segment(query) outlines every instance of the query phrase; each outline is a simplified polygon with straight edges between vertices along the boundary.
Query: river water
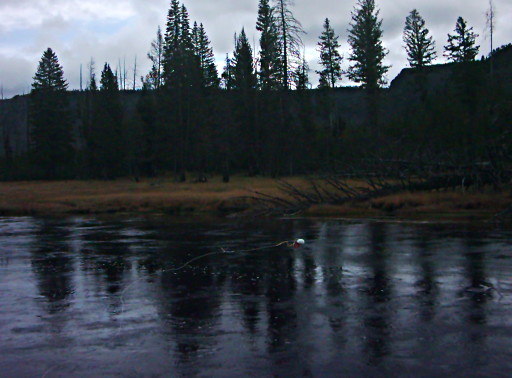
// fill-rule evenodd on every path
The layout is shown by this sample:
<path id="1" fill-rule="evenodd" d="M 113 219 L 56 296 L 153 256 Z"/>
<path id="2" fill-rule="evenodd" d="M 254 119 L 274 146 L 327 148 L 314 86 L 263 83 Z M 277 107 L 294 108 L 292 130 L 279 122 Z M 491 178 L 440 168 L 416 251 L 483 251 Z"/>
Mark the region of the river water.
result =
<path id="1" fill-rule="evenodd" d="M 272 219 L 254 220 L 183 219 L 158 217 L 114 219 L 79 217 L 60 219 L 24 217 L 0 218 L 0 377 L 87 377 L 91 376 L 156 377 L 248 377 L 431 376 L 512 376 L 512 231 L 487 225 L 400 223 L 359 220 Z M 278 243 L 297 238 L 305 238 L 306 244 L 297 250 Z"/>

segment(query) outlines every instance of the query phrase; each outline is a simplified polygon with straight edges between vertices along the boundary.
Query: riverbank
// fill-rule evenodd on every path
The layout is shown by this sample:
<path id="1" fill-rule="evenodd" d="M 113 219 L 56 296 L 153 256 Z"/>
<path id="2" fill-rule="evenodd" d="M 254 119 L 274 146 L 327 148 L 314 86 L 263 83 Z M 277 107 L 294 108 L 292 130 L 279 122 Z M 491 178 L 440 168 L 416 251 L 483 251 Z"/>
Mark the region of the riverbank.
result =
<path id="1" fill-rule="evenodd" d="M 145 179 L 138 182 L 127 179 L 108 181 L 89 180 L 85 181 L 46 181 L 0 182 L 0 215 L 52 215 L 85 214 L 146 213 L 161 213 L 177 215 L 188 214 L 219 214 L 223 215 L 248 211 L 257 206 L 257 202 L 249 198 L 256 196 L 255 192 L 261 192 L 274 196 L 284 196 L 277 181 L 270 178 L 234 176 L 229 183 L 223 183 L 220 177 L 211 177 L 207 183 L 186 182 L 181 184 L 167 178 Z M 415 219 L 428 218 L 473 219 L 488 219 L 508 206 L 512 199 L 510 191 L 484 193 L 458 190 L 453 191 L 402 193 L 363 202 L 340 205 L 314 205 L 302 213 L 307 216 L 346 217 L 376 217 L 391 216 Z M 286 179 L 293 185 L 299 187 L 307 187 L 307 180 L 299 177 Z"/>

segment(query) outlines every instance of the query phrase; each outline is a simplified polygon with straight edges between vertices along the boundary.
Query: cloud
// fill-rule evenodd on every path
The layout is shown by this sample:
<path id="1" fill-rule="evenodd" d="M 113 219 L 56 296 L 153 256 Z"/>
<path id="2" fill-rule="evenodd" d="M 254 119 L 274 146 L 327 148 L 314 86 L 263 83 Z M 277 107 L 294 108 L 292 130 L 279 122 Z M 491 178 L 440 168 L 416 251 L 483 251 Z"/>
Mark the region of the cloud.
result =
<path id="1" fill-rule="evenodd" d="M 131 78 L 135 57 L 137 57 L 138 77 L 150 70 L 150 63 L 146 56 L 159 24 L 164 30 L 170 0 L 0 0 L 0 83 L 4 88 L 4 95 L 9 96 L 26 92 L 30 87 L 39 59 L 47 46 L 55 50 L 63 67 L 71 88 L 79 88 L 80 64 L 84 73 L 91 57 L 95 59 L 98 72 L 106 61 L 113 67 L 125 64 Z M 452 33 L 458 16 L 462 16 L 480 36 L 476 42 L 481 45 L 481 54 L 488 54 L 490 41 L 485 35 L 485 12 L 488 6 L 488 1 L 467 0 L 376 0 L 383 23 L 383 43 L 390 52 L 384 63 L 392 66 L 387 75 L 390 82 L 407 64 L 402 39 L 405 18 L 415 7 L 425 20 L 436 43 L 439 58 L 438 63 L 443 61 L 442 52 L 448 33 Z M 257 52 L 258 36 L 255 26 L 257 16 L 258 0 L 183 0 L 189 12 L 191 22 L 203 23 L 212 44 L 219 66 L 223 66 L 226 52 L 232 54 L 234 33 L 239 33 L 243 26 Z M 307 33 L 303 37 L 306 47 L 306 56 L 311 68 L 310 77 L 312 82 L 317 83 L 318 54 L 316 45 L 326 16 L 330 19 L 332 27 L 340 37 L 341 51 L 345 57 L 344 68 L 348 67 L 349 46 L 347 42 L 348 30 L 356 0 L 346 1 L 319 0 L 313 1 L 297 0 L 291 9 Z M 496 7 L 496 28 L 494 36 L 494 47 L 511 42 L 512 25 L 508 20 L 508 15 L 512 14 L 512 2 L 508 0 L 493 0 Z M 347 86 L 348 80 L 344 77 L 342 84 Z"/>

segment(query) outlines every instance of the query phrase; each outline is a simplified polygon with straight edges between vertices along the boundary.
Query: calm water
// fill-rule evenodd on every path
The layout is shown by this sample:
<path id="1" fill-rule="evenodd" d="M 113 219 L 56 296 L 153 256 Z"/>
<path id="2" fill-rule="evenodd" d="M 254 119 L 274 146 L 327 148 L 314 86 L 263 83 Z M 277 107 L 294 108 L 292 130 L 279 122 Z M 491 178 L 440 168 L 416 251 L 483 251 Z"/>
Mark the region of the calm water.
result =
<path id="1" fill-rule="evenodd" d="M 163 376 L 167 377 L 266 376 L 320 377 L 359 376 L 512 376 L 512 231 L 479 225 L 413 224 L 358 221 L 283 220 L 219 221 L 176 220 L 165 218 L 108 220 L 89 218 L 47 219 L 27 218 L 0 218 L 0 377 Z M 273 244 L 296 238 L 305 238 L 306 245 L 298 250 Z M 209 255 L 175 271 L 193 257 L 223 250 L 235 252 Z"/>

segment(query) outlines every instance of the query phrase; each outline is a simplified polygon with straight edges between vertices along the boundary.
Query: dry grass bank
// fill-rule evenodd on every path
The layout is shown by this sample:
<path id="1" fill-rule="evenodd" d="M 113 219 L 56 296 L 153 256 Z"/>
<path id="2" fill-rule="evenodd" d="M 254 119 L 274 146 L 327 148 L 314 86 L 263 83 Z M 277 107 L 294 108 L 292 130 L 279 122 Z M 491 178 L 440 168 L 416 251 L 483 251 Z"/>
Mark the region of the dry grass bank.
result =
<path id="1" fill-rule="evenodd" d="M 214 177 L 206 183 L 178 183 L 170 179 L 147 179 L 137 182 L 127 179 L 108 181 L 89 180 L 85 181 L 46 181 L 0 182 L 0 214 L 42 214 L 144 212 L 164 212 L 174 214 L 194 212 L 207 212 L 243 210 L 251 202 L 240 198 L 254 195 L 253 191 L 263 191 L 277 196 L 279 192 L 275 180 L 268 178 L 241 177 L 235 177 L 228 183 L 223 183 L 220 177 Z M 301 185 L 301 179 L 291 179 L 294 184 Z"/>
<path id="2" fill-rule="evenodd" d="M 391 216 L 410 219 L 463 219 L 468 220 L 489 219 L 512 203 L 512 195 L 510 190 L 499 192 L 479 192 L 455 190 L 451 191 L 407 192 L 386 196 L 361 203 L 351 203 L 339 206 L 321 205 L 313 206 L 306 211 L 306 215 L 334 216 L 338 214 L 355 217 Z"/>
<path id="3" fill-rule="evenodd" d="M 109 181 L 52 181 L 6 182 L 0 183 L 0 214 L 8 215 L 43 214 L 75 214 L 132 212 L 136 213 L 161 212 L 172 214 L 207 213 L 225 213 L 244 210 L 254 205 L 252 201 L 242 198 L 254 195 L 254 191 L 260 191 L 274 196 L 283 195 L 276 181 L 269 178 L 236 176 L 227 184 L 222 182 L 220 177 L 214 177 L 207 183 L 177 183 L 170 179 L 146 179 L 137 183 L 128 179 Z M 360 203 L 351 203 L 340 206 L 324 205 L 316 205 L 306 210 L 305 215 L 324 216 L 396 216 L 410 218 L 430 218 L 434 217 L 465 218 L 488 218 L 508 206 L 512 201 L 510 191 L 495 193 L 462 192 L 458 191 L 406 193 L 398 194 Z M 286 181 L 300 187 L 304 187 L 308 184 L 304 178 L 291 178 Z"/>

